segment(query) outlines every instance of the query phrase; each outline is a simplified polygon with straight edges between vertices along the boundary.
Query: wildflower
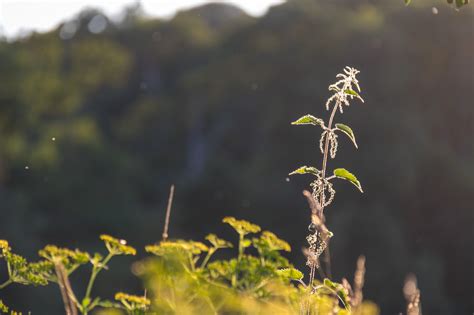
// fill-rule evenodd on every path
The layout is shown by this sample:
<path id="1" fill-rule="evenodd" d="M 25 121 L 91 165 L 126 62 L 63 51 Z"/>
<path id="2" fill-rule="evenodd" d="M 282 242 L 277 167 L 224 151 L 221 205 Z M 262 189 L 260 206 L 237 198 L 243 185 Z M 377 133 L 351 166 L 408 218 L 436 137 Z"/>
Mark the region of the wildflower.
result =
<path id="1" fill-rule="evenodd" d="M 115 238 L 109 235 L 104 234 L 100 236 L 100 240 L 104 241 L 107 248 L 110 253 L 116 255 L 136 255 L 136 249 L 130 246 L 126 245 L 128 243 L 124 240 Z"/>
<path id="2" fill-rule="evenodd" d="M 237 233 L 241 235 L 245 235 L 251 233 L 256 233 L 260 232 L 261 228 L 257 225 L 256 225 L 244 220 L 237 220 L 236 218 L 232 217 L 225 217 L 222 222 L 226 223 L 232 226 L 237 232 Z"/>
<path id="3" fill-rule="evenodd" d="M 149 305 L 152 304 L 150 300 L 143 296 L 130 295 L 122 292 L 119 292 L 115 294 L 115 300 L 119 301 L 124 305 L 126 309 L 130 311 L 141 310 L 146 310 Z"/>

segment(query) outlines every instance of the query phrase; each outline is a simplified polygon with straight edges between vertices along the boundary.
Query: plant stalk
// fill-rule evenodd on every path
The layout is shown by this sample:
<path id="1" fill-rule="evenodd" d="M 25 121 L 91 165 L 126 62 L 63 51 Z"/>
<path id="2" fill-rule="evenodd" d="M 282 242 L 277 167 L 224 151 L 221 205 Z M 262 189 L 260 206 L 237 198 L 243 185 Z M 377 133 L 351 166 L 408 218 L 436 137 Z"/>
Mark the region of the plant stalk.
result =
<path id="1" fill-rule="evenodd" d="M 323 182 L 323 186 L 326 173 L 328 156 L 329 148 L 329 132 L 325 135 L 325 141 L 324 148 L 322 165 L 321 172 Z M 325 251 L 326 273 L 330 279 L 331 277 L 329 248 L 329 245 Z M 327 128 L 330 130 L 331 129 L 335 114 L 340 105 L 340 102 L 336 102 L 332 110 L 328 124 Z M 324 201 L 324 186 L 321 191 L 320 200 L 320 205 L 319 216 L 323 221 Z M 310 286 L 313 281 L 315 276 L 315 272 L 316 266 L 312 266 L 310 274 L 310 282 L 309 280 Z"/>
<path id="2" fill-rule="evenodd" d="M 89 299 L 90 299 L 91 292 L 96 278 L 98 274 L 107 264 L 114 255 L 110 252 L 106 257 L 101 263 L 102 264 L 98 267 L 94 266 L 91 275 L 86 291 L 84 298 L 84 300 Z M 83 310 L 83 315 L 87 315 L 88 310 Z"/>
<path id="3" fill-rule="evenodd" d="M 13 283 L 12 279 L 11 278 L 9 279 L 3 283 L 1 284 L 0 285 L 0 289 L 3 289 L 12 283 Z"/>

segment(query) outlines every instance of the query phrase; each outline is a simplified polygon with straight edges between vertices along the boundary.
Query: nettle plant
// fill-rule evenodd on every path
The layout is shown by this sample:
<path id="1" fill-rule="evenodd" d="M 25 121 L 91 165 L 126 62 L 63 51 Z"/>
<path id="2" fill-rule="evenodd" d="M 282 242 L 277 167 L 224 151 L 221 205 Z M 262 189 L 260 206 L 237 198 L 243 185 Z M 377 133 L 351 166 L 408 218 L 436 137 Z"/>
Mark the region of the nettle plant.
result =
<path id="1" fill-rule="evenodd" d="M 342 179 L 350 182 L 361 192 L 363 192 L 362 187 L 356 176 L 344 168 L 337 168 L 333 170 L 332 175 L 327 176 L 328 159 L 336 157 L 338 146 L 338 135 L 342 134 L 348 137 L 352 142 L 356 148 L 358 148 L 355 136 L 353 130 L 347 125 L 340 123 L 334 123 L 335 116 L 338 110 L 342 114 L 345 106 L 349 106 L 351 100 L 357 99 L 364 103 L 362 98 L 359 94 L 361 90 L 356 76 L 360 71 L 350 67 L 345 67 L 342 73 L 337 74 L 338 81 L 329 86 L 329 90 L 333 92 L 333 95 L 329 97 L 325 105 L 326 109 L 331 112 L 327 125 L 323 119 L 315 117 L 308 114 L 291 123 L 294 125 L 312 125 L 320 127 L 322 130 L 319 143 L 319 147 L 322 155 L 322 164 L 320 169 L 312 166 L 303 166 L 290 173 L 289 175 L 301 174 L 309 174 L 314 176 L 315 180 L 311 182 L 312 194 L 308 198 L 312 212 L 311 221 L 309 228 L 310 234 L 306 237 L 310 247 L 305 253 L 307 257 L 307 264 L 310 269 L 309 285 L 312 283 L 315 277 L 315 272 L 320 266 L 320 256 L 327 249 L 329 240 L 334 235 L 325 227 L 324 209 L 331 204 L 334 199 L 336 193 L 332 181 L 335 179 Z"/>

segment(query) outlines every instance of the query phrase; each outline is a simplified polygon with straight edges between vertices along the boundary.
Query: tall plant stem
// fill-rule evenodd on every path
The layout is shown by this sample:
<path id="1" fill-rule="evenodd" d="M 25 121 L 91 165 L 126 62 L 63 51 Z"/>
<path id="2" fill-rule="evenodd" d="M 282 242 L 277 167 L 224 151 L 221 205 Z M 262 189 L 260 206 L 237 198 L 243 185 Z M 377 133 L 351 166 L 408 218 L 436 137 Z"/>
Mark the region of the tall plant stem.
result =
<path id="1" fill-rule="evenodd" d="M 101 263 L 99 267 L 94 266 L 91 275 L 86 291 L 84 298 L 84 300 L 89 299 L 90 299 L 91 292 L 96 278 L 98 274 L 107 264 L 114 255 L 110 252 L 106 257 Z M 87 315 L 87 310 L 84 310 L 82 314 Z"/>
<path id="2" fill-rule="evenodd" d="M 326 173 L 329 148 L 329 131 L 325 137 L 323 157 L 321 172 L 323 182 L 322 183 L 323 186 Z M 326 273 L 330 279 L 331 277 L 331 269 L 330 267 L 331 263 L 330 261 L 329 246 L 328 246 L 325 251 Z M 324 223 L 324 215 L 323 213 L 325 205 L 324 204 L 324 186 L 321 190 L 320 201 L 320 210 L 318 215 Z M 335 114 L 341 103 L 337 101 L 332 110 L 328 124 L 327 128 L 330 130 L 331 129 Z M 314 279 L 316 266 L 314 264 L 311 268 L 310 277 L 310 286 Z"/>
<path id="3" fill-rule="evenodd" d="M 327 167 L 327 163 L 329 147 L 329 133 L 327 133 L 325 138 L 325 142 L 323 158 L 322 165 L 322 177 L 324 180 L 325 176 Z M 337 108 L 339 108 L 340 104 L 341 103 L 337 102 L 336 103 L 331 113 L 327 128 L 330 130 L 332 127 L 332 125 Z M 325 207 L 324 206 L 323 201 L 321 198 L 321 215 Z M 323 190 L 322 195 L 324 192 Z"/>

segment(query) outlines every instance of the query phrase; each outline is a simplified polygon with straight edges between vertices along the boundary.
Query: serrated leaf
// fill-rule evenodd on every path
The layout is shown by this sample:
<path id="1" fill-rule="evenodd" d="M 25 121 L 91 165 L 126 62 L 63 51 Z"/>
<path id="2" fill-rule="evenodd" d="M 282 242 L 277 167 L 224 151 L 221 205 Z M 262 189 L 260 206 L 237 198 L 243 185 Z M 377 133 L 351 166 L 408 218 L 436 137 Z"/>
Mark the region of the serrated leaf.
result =
<path id="1" fill-rule="evenodd" d="M 336 124 L 335 125 L 336 129 L 342 132 L 348 136 L 351 140 L 355 146 L 357 149 L 358 147 L 358 146 L 356 142 L 355 136 L 352 129 L 348 126 L 344 124 L 338 123 Z"/>
<path id="2" fill-rule="evenodd" d="M 302 272 L 297 269 L 293 268 L 284 268 L 286 269 L 277 270 L 277 273 L 281 276 L 285 278 L 296 280 L 301 280 L 304 276 Z"/>
<path id="3" fill-rule="evenodd" d="M 317 168 L 313 167 L 303 166 L 299 168 L 290 173 L 289 174 L 289 175 L 304 174 L 312 174 L 316 176 L 320 174 L 320 172 Z"/>
<path id="4" fill-rule="evenodd" d="M 293 125 L 307 125 L 309 124 L 324 127 L 324 121 L 321 119 L 308 114 L 299 118 L 299 119 L 291 123 Z"/>
<path id="5" fill-rule="evenodd" d="M 346 309 L 350 311 L 350 305 L 347 293 L 342 284 L 334 282 L 326 278 L 325 278 L 323 282 L 325 286 L 329 288 L 334 291 L 337 295 L 338 297 L 344 305 Z"/>
<path id="6" fill-rule="evenodd" d="M 338 168 L 333 171 L 334 177 L 335 175 L 338 179 L 339 178 L 347 180 L 357 187 L 362 193 L 363 191 L 360 183 L 354 174 L 350 173 L 350 172 L 343 168 Z"/>

